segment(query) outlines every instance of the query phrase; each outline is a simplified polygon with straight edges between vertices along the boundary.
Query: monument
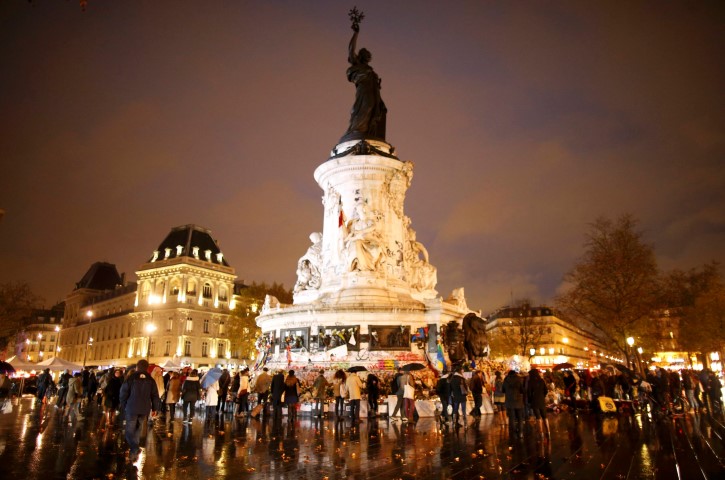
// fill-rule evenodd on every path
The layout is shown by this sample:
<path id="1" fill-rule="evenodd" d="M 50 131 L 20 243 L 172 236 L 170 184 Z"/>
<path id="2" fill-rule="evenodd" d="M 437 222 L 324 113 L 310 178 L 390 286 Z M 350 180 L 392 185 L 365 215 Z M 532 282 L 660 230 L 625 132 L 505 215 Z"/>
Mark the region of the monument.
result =
<path id="1" fill-rule="evenodd" d="M 364 48 L 356 51 L 360 23 L 364 16 L 355 8 L 350 12 L 353 34 L 349 45 L 347 79 L 355 85 L 355 97 L 347 130 L 327 158 L 315 171 L 313 176 L 322 190 L 323 218 L 322 231 L 310 234 L 311 245 L 298 262 L 293 305 L 282 305 L 273 297 L 267 297 L 257 322 L 263 331 L 257 345 L 259 352 L 258 365 L 267 364 L 280 367 L 330 365 L 361 365 L 371 368 L 390 368 L 409 361 L 435 363 L 444 344 L 441 338 L 443 325 L 456 328 L 464 317 L 472 312 L 467 307 L 462 289 L 458 289 L 445 301 L 436 292 L 437 272 L 404 211 L 405 196 L 413 177 L 414 163 L 399 159 L 393 146 L 386 141 L 387 110 L 381 96 L 381 80 L 370 65 L 371 53 Z"/>

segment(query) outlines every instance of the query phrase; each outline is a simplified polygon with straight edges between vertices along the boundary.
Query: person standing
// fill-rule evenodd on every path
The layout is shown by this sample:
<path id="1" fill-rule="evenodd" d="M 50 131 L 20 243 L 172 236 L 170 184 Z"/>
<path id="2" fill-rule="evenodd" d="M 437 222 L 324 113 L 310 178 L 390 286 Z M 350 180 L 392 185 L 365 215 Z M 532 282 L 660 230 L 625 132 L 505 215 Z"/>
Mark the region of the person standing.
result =
<path id="1" fill-rule="evenodd" d="M 45 403 L 46 392 L 50 391 L 55 385 L 51 376 L 49 368 L 46 368 L 37 378 L 37 388 L 36 393 L 37 399 L 37 403 Z"/>
<path id="2" fill-rule="evenodd" d="M 222 374 L 218 381 L 219 383 L 219 399 L 216 410 L 218 414 L 224 414 L 227 404 L 227 397 L 229 389 L 231 382 L 231 376 L 227 369 L 223 369 Z"/>
<path id="3" fill-rule="evenodd" d="M 548 420 L 546 417 L 546 397 L 548 390 L 545 382 L 541 376 L 539 370 L 533 369 L 529 371 L 529 379 L 527 386 L 526 395 L 528 399 L 528 404 L 534 416 L 538 422 L 541 434 L 548 437 L 550 433 Z"/>
<path id="4" fill-rule="evenodd" d="M 463 371 L 462 366 L 456 367 L 453 375 L 450 381 L 451 394 L 453 406 L 453 419 L 454 423 L 467 428 L 467 417 L 466 415 L 468 390 L 466 380 L 463 376 Z M 462 415 L 462 422 L 461 419 L 461 413 Z"/>
<path id="5" fill-rule="evenodd" d="M 212 383 L 206 388 L 205 393 L 206 415 L 206 421 L 211 421 L 213 417 L 217 415 L 217 408 L 219 400 L 219 392 L 220 386 L 218 380 Z"/>
<path id="6" fill-rule="evenodd" d="M 181 380 L 179 374 L 175 372 L 172 372 L 168 381 L 167 385 L 165 402 L 168 409 L 168 417 L 169 421 L 173 421 L 175 416 L 175 408 L 180 398 L 181 392 Z"/>
<path id="7" fill-rule="evenodd" d="M 344 409 L 344 398 L 345 398 L 342 385 L 346 382 L 346 375 L 343 370 L 340 369 L 336 371 L 333 380 L 333 394 L 335 398 L 335 415 L 338 420 L 343 419 Z"/>
<path id="8" fill-rule="evenodd" d="M 275 420 L 281 419 L 282 413 L 282 396 L 285 392 L 285 378 L 282 370 L 278 370 L 272 377 L 270 386 L 272 402 L 273 412 Z"/>
<path id="9" fill-rule="evenodd" d="M 237 400 L 239 405 L 236 414 L 239 417 L 247 415 L 248 411 L 248 402 L 250 386 L 249 377 L 249 373 L 248 369 L 244 369 L 241 373 L 239 380 L 239 385 L 238 389 L 236 393 Z"/>
<path id="10" fill-rule="evenodd" d="M 195 413 L 195 404 L 201 397 L 201 387 L 198 375 L 198 371 L 195 368 L 188 377 L 183 381 L 181 391 L 181 397 L 183 401 L 183 423 L 192 423 Z"/>
<path id="11" fill-rule="evenodd" d="M 288 421 L 293 422 L 296 418 L 296 410 L 298 401 L 300 385 L 299 379 L 295 375 L 294 370 L 290 370 L 288 375 L 284 383 L 284 392 L 285 398 L 284 403 L 286 404 L 288 411 Z"/>
<path id="12" fill-rule="evenodd" d="M 369 373 L 366 378 L 366 386 L 368 406 L 368 417 L 377 417 L 378 407 L 378 403 L 380 391 L 380 384 L 379 379 L 374 373 Z"/>
<path id="13" fill-rule="evenodd" d="M 315 416 L 320 417 L 324 416 L 324 405 L 326 397 L 326 391 L 329 384 L 324 375 L 324 370 L 320 370 L 319 374 L 314 383 L 312 389 L 313 397 L 317 403 L 315 408 L 316 412 Z"/>
<path id="14" fill-rule="evenodd" d="M 391 383 L 391 393 L 397 396 L 396 405 L 390 417 L 392 421 L 396 421 L 395 415 L 399 412 L 397 411 L 401 411 L 401 417 L 403 417 L 405 422 L 407 419 L 402 412 L 404 412 L 404 383 L 400 381 L 404 375 L 403 368 L 399 368 Z M 407 384 L 407 376 L 405 381 Z"/>
<path id="15" fill-rule="evenodd" d="M 473 409 L 470 413 L 473 417 L 480 418 L 481 416 L 481 410 L 483 399 L 484 382 L 481 370 L 475 370 L 469 384 L 470 390 L 473 397 L 474 403 Z"/>
<path id="16" fill-rule="evenodd" d="M 131 458 L 137 455 L 140 449 L 140 440 L 142 428 L 150 413 L 155 416 L 160 408 L 160 399 L 157 385 L 147 372 L 149 365 L 146 359 L 137 361 L 136 369 L 122 386 L 120 394 L 120 405 L 125 414 L 126 423 L 125 438 L 130 447 Z"/>
<path id="17" fill-rule="evenodd" d="M 268 415 L 267 406 L 269 402 L 269 396 L 272 378 L 272 377 L 268 372 L 268 368 L 265 366 L 255 380 L 252 390 L 253 392 L 257 393 L 259 403 L 263 404 L 262 415 L 266 416 Z"/>
<path id="18" fill-rule="evenodd" d="M 232 413 L 236 413 L 237 406 L 239 402 L 237 400 L 238 391 L 240 390 L 240 377 L 241 375 L 239 371 L 237 371 L 231 377 L 229 388 L 230 401 L 232 405 Z"/>
<path id="19" fill-rule="evenodd" d="M 345 383 L 350 401 L 350 411 L 351 409 L 350 417 L 353 422 L 356 422 L 360 420 L 360 404 L 363 384 L 357 373 L 352 373 L 347 376 Z"/>
<path id="20" fill-rule="evenodd" d="M 515 370 L 510 370 L 503 382 L 502 388 L 505 395 L 505 404 L 509 420 L 509 433 L 511 437 L 516 436 L 520 439 L 523 434 L 524 412 L 524 392 L 522 379 Z"/>
<path id="21" fill-rule="evenodd" d="M 66 403 L 68 407 L 68 416 L 70 421 L 84 419 L 80 412 L 81 401 L 83 397 L 82 374 L 78 372 L 69 380 L 68 387 L 68 391 L 66 395 Z"/>
<path id="22" fill-rule="evenodd" d="M 499 425 L 504 425 L 506 421 L 505 404 L 505 395 L 503 391 L 503 380 L 501 371 L 497 370 L 495 373 L 494 386 L 493 384 L 494 394 L 494 403 L 496 408 L 498 412 L 499 420 Z"/>
<path id="23" fill-rule="evenodd" d="M 120 404 L 120 393 L 123 383 L 120 370 L 111 371 L 111 377 L 106 382 L 105 390 L 103 391 L 104 405 L 109 424 L 113 421 L 116 411 L 119 410 Z"/>
<path id="24" fill-rule="evenodd" d="M 63 408 L 66 404 L 66 397 L 68 390 L 68 385 L 69 381 L 72 377 L 69 370 L 65 370 L 61 375 L 59 381 L 59 386 L 58 399 L 56 403 L 56 408 Z"/>
<path id="25" fill-rule="evenodd" d="M 449 405 L 451 405 L 451 390 L 449 378 L 449 373 L 444 373 L 439 379 L 436 385 L 436 392 L 441 402 L 442 408 L 441 414 L 440 418 L 442 423 L 447 423 L 450 419 L 449 415 L 448 410 Z"/>

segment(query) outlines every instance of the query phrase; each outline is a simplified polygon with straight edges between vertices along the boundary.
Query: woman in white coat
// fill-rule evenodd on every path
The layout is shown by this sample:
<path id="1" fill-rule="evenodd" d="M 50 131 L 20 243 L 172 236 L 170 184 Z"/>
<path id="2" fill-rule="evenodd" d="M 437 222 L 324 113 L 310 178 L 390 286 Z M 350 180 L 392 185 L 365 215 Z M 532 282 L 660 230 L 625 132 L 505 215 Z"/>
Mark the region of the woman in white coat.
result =
<path id="1" fill-rule="evenodd" d="M 210 420 L 216 413 L 216 407 L 218 403 L 219 397 L 219 390 L 220 386 L 217 380 L 205 390 L 205 401 L 207 409 L 207 420 Z"/>

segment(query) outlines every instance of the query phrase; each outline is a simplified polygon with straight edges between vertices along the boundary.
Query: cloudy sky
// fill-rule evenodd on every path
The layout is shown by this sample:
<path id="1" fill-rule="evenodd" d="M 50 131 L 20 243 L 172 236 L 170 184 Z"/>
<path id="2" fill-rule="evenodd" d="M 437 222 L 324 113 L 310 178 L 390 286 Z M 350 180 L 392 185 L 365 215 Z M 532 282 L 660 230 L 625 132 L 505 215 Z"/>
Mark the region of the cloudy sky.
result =
<path id="1" fill-rule="evenodd" d="M 366 14 L 358 44 L 371 50 L 388 110 L 388 137 L 401 159 L 416 163 L 405 209 L 438 271 L 438 291 L 444 296 L 463 285 L 470 306 L 486 313 L 519 297 L 550 304 L 564 275 L 582 253 L 584 233 L 595 217 L 634 214 L 664 269 L 688 268 L 725 258 L 725 13 L 723 2 L 515 2 L 355 1 Z M 307 250 L 309 232 L 321 230 L 323 209 L 313 173 L 346 129 L 355 89 L 345 78 L 350 27 L 346 14 L 355 2 L 325 1 L 112 2 L 90 0 L 86 13 L 73 1 L 0 1 L 0 205 L 0 282 L 24 280 L 50 304 L 66 296 L 94 261 L 109 261 L 131 277 L 174 226 L 193 223 L 210 228 L 240 279 L 294 284 L 296 260 Z"/>

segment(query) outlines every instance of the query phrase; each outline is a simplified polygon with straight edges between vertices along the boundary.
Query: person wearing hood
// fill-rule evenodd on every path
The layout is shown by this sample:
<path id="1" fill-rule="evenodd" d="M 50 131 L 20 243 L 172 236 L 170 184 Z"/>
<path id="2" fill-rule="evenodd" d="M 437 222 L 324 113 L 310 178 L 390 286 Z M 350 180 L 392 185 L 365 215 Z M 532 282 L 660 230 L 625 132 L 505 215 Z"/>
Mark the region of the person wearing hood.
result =
<path id="1" fill-rule="evenodd" d="M 154 417 L 160 408 L 160 401 L 158 389 L 155 381 L 147 372 L 149 366 L 147 360 L 143 359 L 137 362 L 136 370 L 122 386 L 120 394 L 120 405 L 125 414 L 126 423 L 125 438 L 130 447 L 131 459 L 140 451 L 140 438 L 143 425 L 152 411 Z"/>
<path id="2" fill-rule="evenodd" d="M 503 382 L 502 389 L 505 395 L 505 404 L 509 421 L 509 433 L 512 438 L 515 434 L 520 439 L 523 434 L 524 410 L 524 392 L 522 379 L 515 370 L 510 370 Z"/>
<path id="3" fill-rule="evenodd" d="M 192 423 L 195 413 L 195 404 L 201 397 L 201 389 L 200 380 L 198 375 L 198 371 L 194 369 L 189 376 L 187 376 L 182 385 L 181 392 L 181 397 L 183 401 L 183 423 Z"/>

